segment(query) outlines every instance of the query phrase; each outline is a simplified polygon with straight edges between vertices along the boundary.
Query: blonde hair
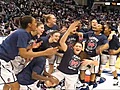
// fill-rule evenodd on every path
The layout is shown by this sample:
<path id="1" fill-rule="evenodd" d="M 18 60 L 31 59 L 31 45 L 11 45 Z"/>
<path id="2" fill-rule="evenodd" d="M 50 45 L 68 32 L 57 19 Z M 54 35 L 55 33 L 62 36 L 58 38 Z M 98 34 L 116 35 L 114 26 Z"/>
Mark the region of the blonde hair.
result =
<path id="1" fill-rule="evenodd" d="M 53 14 L 49 14 L 45 15 L 45 13 L 43 16 L 45 23 L 48 23 L 48 21 L 51 17 L 52 15 L 53 17 Z"/>
<path id="2" fill-rule="evenodd" d="M 37 27 L 41 25 L 42 25 L 44 24 L 40 21 L 38 22 L 37 23 Z"/>

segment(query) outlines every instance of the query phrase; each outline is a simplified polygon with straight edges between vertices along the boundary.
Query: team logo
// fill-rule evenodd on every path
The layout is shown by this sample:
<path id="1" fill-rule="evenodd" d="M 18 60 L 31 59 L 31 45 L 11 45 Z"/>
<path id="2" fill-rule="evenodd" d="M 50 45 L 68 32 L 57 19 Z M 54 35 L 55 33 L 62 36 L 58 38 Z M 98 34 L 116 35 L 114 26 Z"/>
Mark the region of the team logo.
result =
<path id="1" fill-rule="evenodd" d="M 72 37 L 74 38 L 70 37 L 67 41 L 68 46 L 71 47 L 73 46 L 76 41 L 76 38 Z"/>
<path id="2" fill-rule="evenodd" d="M 75 69 L 78 68 L 80 65 L 80 58 L 78 56 L 74 55 L 69 63 L 69 67 L 68 68 L 73 70 L 77 70 Z"/>
<path id="3" fill-rule="evenodd" d="M 92 39 L 90 39 L 89 41 L 88 39 L 87 48 L 88 50 L 92 50 L 96 49 L 97 45 L 97 44 L 96 40 Z"/>

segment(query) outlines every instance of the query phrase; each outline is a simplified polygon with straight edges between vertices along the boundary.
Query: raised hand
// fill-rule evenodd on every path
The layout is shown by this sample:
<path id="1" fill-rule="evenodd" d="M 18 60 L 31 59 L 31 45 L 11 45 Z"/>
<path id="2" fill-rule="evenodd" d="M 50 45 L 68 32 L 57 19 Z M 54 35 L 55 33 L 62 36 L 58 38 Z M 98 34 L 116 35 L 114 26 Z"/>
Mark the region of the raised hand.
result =
<path id="1" fill-rule="evenodd" d="M 76 32 L 76 30 L 78 27 L 80 23 L 80 21 L 75 21 L 69 26 L 68 30 L 71 32 Z"/>
<path id="2" fill-rule="evenodd" d="M 91 64 L 95 66 L 98 66 L 98 61 L 94 60 L 95 61 L 87 59 L 83 59 L 82 64 L 83 65 L 91 65 Z"/>

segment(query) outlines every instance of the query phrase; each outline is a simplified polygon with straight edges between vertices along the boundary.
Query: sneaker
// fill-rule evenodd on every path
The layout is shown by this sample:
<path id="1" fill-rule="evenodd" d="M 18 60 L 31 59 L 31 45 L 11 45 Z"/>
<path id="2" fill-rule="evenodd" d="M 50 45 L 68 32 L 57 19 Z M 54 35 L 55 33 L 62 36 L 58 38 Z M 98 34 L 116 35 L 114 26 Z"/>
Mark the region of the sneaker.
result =
<path id="1" fill-rule="evenodd" d="M 89 88 L 89 90 L 93 90 L 93 85 L 88 86 Z"/>
<path id="2" fill-rule="evenodd" d="M 106 80 L 106 78 L 102 77 L 98 77 L 96 80 L 97 83 L 100 84 L 105 82 Z"/>
<path id="3" fill-rule="evenodd" d="M 61 90 L 65 90 L 65 86 L 64 85 L 61 89 Z"/>
<path id="4" fill-rule="evenodd" d="M 61 80 L 63 81 L 60 81 L 59 85 L 62 87 L 66 86 L 65 85 L 65 79 Z"/>
<path id="5" fill-rule="evenodd" d="M 117 86 L 119 82 L 117 79 L 113 79 L 113 86 Z"/>
<path id="6" fill-rule="evenodd" d="M 82 83 L 79 81 L 77 81 L 76 86 L 77 88 L 81 87 Z"/>
<path id="7" fill-rule="evenodd" d="M 89 89 L 88 85 L 86 88 L 78 88 L 75 90 L 89 90 Z"/>
<path id="8" fill-rule="evenodd" d="M 59 85 L 58 84 L 55 88 L 55 90 L 61 90 L 63 88 Z"/>
<path id="9" fill-rule="evenodd" d="M 89 89 L 88 85 L 85 89 L 82 90 L 89 90 Z"/>
<path id="10" fill-rule="evenodd" d="M 87 88 L 88 84 L 86 83 L 82 83 L 81 87 L 79 88 L 84 88 L 82 89 Z"/>
<path id="11" fill-rule="evenodd" d="M 89 89 L 88 85 L 82 84 L 84 85 L 78 88 L 75 89 L 77 90 L 89 90 Z"/>
<path id="12" fill-rule="evenodd" d="M 76 87 L 77 90 L 89 90 L 88 84 L 87 83 L 83 83 L 80 87 Z"/>
<path id="13" fill-rule="evenodd" d="M 98 85 L 98 83 L 96 82 L 93 84 L 93 88 L 96 88 Z"/>
<path id="14" fill-rule="evenodd" d="M 96 82 L 99 83 L 101 77 L 97 76 L 96 78 Z"/>

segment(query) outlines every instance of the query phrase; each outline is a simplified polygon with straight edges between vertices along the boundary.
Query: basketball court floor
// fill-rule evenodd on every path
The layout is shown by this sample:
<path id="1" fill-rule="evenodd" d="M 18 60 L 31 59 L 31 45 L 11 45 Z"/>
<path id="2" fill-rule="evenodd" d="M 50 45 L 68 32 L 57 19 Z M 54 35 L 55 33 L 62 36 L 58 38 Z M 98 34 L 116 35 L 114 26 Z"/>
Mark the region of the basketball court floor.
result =
<path id="1" fill-rule="evenodd" d="M 111 71 L 110 71 L 108 63 L 107 62 L 106 67 L 101 76 L 107 79 L 106 80 L 104 83 L 98 84 L 98 86 L 92 90 L 120 90 L 120 85 L 119 87 L 117 86 L 113 86 L 113 77 Z M 119 57 L 116 63 L 116 67 L 118 75 L 119 81 L 120 83 L 120 59 Z"/>
<path id="2" fill-rule="evenodd" d="M 103 71 L 102 76 L 102 77 L 106 78 L 106 81 L 104 83 L 98 84 L 98 86 L 92 90 L 120 90 L 120 87 L 116 86 L 113 86 L 113 77 L 110 70 L 108 66 L 106 64 L 106 69 Z M 119 70 L 117 66 L 118 64 L 120 68 L 120 59 L 120 58 L 119 58 L 116 65 L 119 78 L 118 76 L 119 80 L 120 83 L 120 69 Z M 2 90 L 3 85 L 0 85 L 0 90 Z"/>
<path id="3" fill-rule="evenodd" d="M 113 77 L 109 68 L 108 64 L 107 64 L 105 69 L 102 74 L 102 77 L 106 78 L 106 81 L 104 83 L 98 84 L 98 86 L 92 90 L 120 90 L 120 87 L 116 86 L 113 86 Z M 119 79 L 119 83 L 120 81 L 120 58 L 118 58 L 116 65 L 117 70 L 119 78 L 118 76 Z M 2 40 L 6 39 L 1 37 L 0 40 L 0 44 L 2 41 Z M 0 85 L 0 90 L 2 90 L 3 85 Z"/>
<path id="4" fill-rule="evenodd" d="M 109 69 L 105 69 L 107 70 L 104 70 L 103 74 L 102 72 L 102 77 L 106 78 L 106 81 L 104 83 L 98 84 L 98 86 L 92 90 L 120 90 L 120 87 L 116 86 L 113 86 L 113 77 Z M 120 70 L 118 70 L 119 80 L 120 83 Z"/>

